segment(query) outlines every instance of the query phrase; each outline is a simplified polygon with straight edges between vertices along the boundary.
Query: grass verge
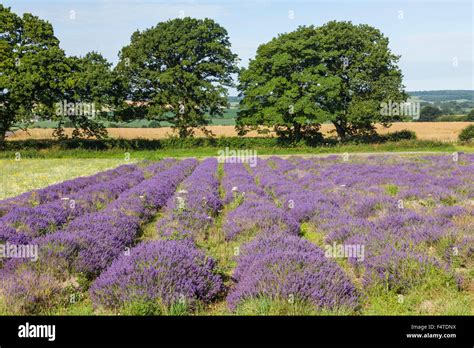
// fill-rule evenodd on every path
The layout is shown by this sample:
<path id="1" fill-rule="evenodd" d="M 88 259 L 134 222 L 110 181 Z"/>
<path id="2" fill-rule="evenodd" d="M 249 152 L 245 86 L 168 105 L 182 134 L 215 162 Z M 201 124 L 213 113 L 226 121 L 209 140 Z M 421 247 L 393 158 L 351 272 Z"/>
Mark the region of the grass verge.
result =
<path id="1" fill-rule="evenodd" d="M 334 145 L 313 147 L 309 146 L 290 147 L 276 146 L 249 146 L 245 149 L 254 150 L 259 156 L 270 155 L 311 155 L 341 153 L 369 153 L 392 152 L 398 153 L 403 152 L 453 152 L 460 151 L 474 153 L 474 144 L 460 144 L 418 140 L 402 140 L 404 141 L 368 144 L 338 144 Z M 152 150 L 129 150 L 117 148 L 106 150 L 74 149 L 61 149 L 55 148 L 0 151 L 0 159 L 14 159 L 19 155 L 24 158 L 111 158 L 119 160 L 132 159 L 142 159 L 157 160 L 166 157 L 203 157 L 218 156 L 219 147 L 191 147 L 189 148 L 167 148 Z"/>

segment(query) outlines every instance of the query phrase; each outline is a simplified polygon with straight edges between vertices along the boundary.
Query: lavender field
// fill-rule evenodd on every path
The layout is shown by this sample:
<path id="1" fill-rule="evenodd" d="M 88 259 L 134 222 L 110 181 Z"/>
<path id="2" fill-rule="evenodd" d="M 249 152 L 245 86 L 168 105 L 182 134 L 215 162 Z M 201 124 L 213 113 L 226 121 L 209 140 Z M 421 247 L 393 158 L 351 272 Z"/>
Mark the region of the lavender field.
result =
<path id="1" fill-rule="evenodd" d="M 217 159 L 168 159 L 124 165 L 86 177 L 76 178 L 0 201 L 0 314 L 78 314 L 91 315 L 114 314 L 155 315 L 396 315 L 407 314 L 472 315 L 474 306 L 474 155 L 461 153 L 456 155 L 412 156 L 391 155 L 270 158 L 259 158 L 255 166 L 244 163 L 218 163 Z"/>

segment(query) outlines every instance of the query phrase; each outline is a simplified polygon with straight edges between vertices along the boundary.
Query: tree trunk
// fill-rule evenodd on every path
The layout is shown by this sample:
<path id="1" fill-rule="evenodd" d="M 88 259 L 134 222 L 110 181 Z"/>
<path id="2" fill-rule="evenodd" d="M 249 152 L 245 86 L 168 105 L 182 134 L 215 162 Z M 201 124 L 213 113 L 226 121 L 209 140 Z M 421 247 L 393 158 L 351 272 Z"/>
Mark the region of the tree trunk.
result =
<path id="1" fill-rule="evenodd" d="M 341 141 L 342 141 L 346 138 L 347 130 L 345 125 L 343 122 L 335 121 L 333 123 L 336 129 L 337 134 Z"/>
<path id="2" fill-rule="evenodd" d="M 3 150 L 5 146 L 5 144 L 6 130 L 4 129 L 0 129 L 0 150 Z"/>
<path id="3" fill-rule="evenodd" d="M 301 140 L 302 136 L 301 129 L 301 125 L 299 123 L 295 123 L 293 124 L 294 128 L 294 139 L 297 143 L 298 142 Z"/>
<path id="4" fill-rule="evenodd" d="M 179 138 L 187 138 L 189 136 L 189 132 L 187 127 L 180 127 L 179 130 Z"/>

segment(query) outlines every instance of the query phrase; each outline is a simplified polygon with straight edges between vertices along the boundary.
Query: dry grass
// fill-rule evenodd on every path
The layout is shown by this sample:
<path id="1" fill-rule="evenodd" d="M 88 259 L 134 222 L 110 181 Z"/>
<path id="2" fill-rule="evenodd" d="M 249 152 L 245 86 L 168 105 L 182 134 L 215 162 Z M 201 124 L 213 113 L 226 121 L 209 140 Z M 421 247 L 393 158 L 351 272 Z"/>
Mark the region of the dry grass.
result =
<path id="1" fill-rule="evenodd" d="M 419 139 L 424 140 L 456 141 L 460 132 L 466 127 L 471 124 L 474 124 L 471 122 L 415 122 L 411 123 L 394 123 L 390 128 L 378 127 L 378 131 L 383 134 L 406 129 L 414 131 Z"/>
<path id="2" fill-rule="evenodd" d="M 390 128 L 378 127 L 378 131 L 383 134 L 406 129 L 414 131 L 417 135 L 419 139 L 426 140 L 455 141 L 461 130 L 473 122 L 429 122 L 417 123 L 413 123 L 394 123 Z M 176 134 L 167 126 L 162 128 L 108 128 L 109 137 L 115 138 L 136 139 L 136 138 L 155 139 L 162 139 Z M 18 131 L 7 139 L 11 140 L 38 139 L 52 139 L 52 129 L 32 129 L 27 133 L 23 131 Z M 208 128 L 215 136 L 238 136 L 233 126 L 209 126 Z M 326 124 L 322 126 L 322 132 L 326 134 L 335 128 L 331 125 Z M 264 136 L 260 135 L 255 132 L 251 132 L 246 135 L 247 137 Z M 197 131 L 196 136 L 200 137 L 205 136 L 201 131 Z M 65 133 L 70 134 L 73 129 L 67 129 Z"/>

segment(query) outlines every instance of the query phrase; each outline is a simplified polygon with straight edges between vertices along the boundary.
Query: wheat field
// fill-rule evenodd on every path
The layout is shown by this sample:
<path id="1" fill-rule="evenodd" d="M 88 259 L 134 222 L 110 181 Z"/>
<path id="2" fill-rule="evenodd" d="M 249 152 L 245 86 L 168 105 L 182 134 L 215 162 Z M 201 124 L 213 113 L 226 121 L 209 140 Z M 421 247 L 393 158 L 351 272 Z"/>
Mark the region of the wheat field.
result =
<path id="1" fill-rule="evenodd" d="M 413 123 L 394 123 L 391 127 L 387 128 L 380 126 L 377 127 L 378 132 L 382 134 L 408 129 L 415 132 L 418 138 L 424 140 L 436 140 L 450 142 L 456 140 L 461 130 L 473 122 L 415 122 Z M 110 137 L 115 138 L 134 139 L 138 138 L 151 139 L 161 139 L 176 135 L 170 127 L 163 127 L 161 128 L 111 128 L 107 129 Z M 42 129 L 36 128 L 28 130 L 28 132 L 18 130 L 12 135 L 7 138 L 10 140 L 41 139 L 51 139 L 52 135 L 53 129 Z M 234 126 L 210 126 L 206 128 L 211 131 L 216 137 L 226 136 L 237 136 Z M 334 130 L 334 126 L 325 123 L 322 127 L 322 132 L 327 135 Z M 266 136 L 253 132 L 249 132 L 245 137 Z M 197 130 L 195 135 L 199 137 L 204 136 L 203 131 Z M 71 134 L 72 129 L 66 129 L 66 134 Z"/>

